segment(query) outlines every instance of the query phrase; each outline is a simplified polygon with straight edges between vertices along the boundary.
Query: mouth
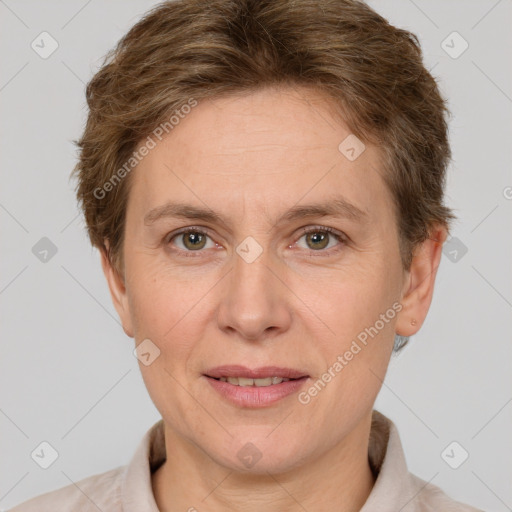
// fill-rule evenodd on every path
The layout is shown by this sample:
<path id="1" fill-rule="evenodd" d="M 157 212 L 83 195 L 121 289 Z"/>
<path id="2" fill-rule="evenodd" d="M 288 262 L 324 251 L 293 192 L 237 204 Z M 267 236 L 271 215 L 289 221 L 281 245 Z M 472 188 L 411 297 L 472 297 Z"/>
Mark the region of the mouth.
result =
<path id="1" fill-rule="evenodd" d="M 275 376 L 264 378 L 260 378 L 256 379 L 244 377 L 221 377 L 217 378 L 206 375 L 208 377 L 221 382 L 226 382 L 235 386 L 248 387 L 254 386 L 255 387 L 266 387 L 279 384 L 285 382 L 303 379 L 307 378 L 306 376 L 299 378 L 287 378 Z"/>
<path id="2" fill-rule="evenodd" d="M 297 369 L 273 366 L 263 367 L 251 369 L 243 366 L 231 365 L 213 368 L 206 371 L 203 375 L 211 385 L 213 389 L 232 403 L 240 407 L 262 407 L 269 406 L 288 396 L 297 393 L 304 385 L 310 376 L 306 372 Z"/>
<path id="3" fill-rule="evenodd" d="M 310 376 L 306 372 L 298 369 L 286 367 L 272 366 L 261 367 L 252 369 L 241 365 L 225 365 L 212 368 L 206 371 L 204 375 L 211 378 L 236 385 L 245 386 L 268 386 L 278 384 L 284 381 L 296 380 Z"/>

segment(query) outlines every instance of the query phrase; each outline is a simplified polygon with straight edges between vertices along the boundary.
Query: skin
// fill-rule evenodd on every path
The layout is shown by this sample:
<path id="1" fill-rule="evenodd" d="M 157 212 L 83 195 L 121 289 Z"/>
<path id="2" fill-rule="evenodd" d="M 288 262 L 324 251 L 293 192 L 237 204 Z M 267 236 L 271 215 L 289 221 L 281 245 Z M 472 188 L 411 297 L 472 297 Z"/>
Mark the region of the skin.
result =
<path id="1" fill-rule="evenodd" d="M 162 351 L 150 366 L 139 365 L 149 394 L 164 419 L 167 460 L 152 476 L 153 491 L 159 510 L 174 512 L 194 508 L 200 511 L 357 511 L 362 507 L 375 483 L 367 459 L 372 408 L 388 366 L 395 334 L 412 335 L 420 329 L 429 309 L 446 230 L 441 225 L 432 230 L 431 237 L 416 249 L 410 271 L 404 271 L 401 263 L 392 198 L 379 173 L 379 149 L 370 145 L 355 161 L 349 161 L 337 147 L 351 132 L 342 122 L 331 116 L 334 106 L 314 89 L 268 88 L 253 93 L 200 102 L 141 162 L 134 172 L 127 208 L 124 250 L 124 276 L 112 269 L 103 251 L 102 263 L 113 301 L 127 335 L 140 342 L 148 337 Z M 241 364 L 251 368 L 274 365 L 300 369 L 310 375 L 309 387 L 346 351 L 359 333 L 376 322 L 395 302 L 403 309 L 305 406 L 295 394 L 265 408 L 249 409 L 230 404 L 214 390 L 202 374 L 210 367 L 226 364 Z M 363 224 L 343 217 L 308 217 L 277 223 L 284 213 L 298 204 L 321 203 L 340 195 L 368 214 Z M 167 217 L 145 226 L 144 215 L 168 201 L 178 201 L 210 209 L 228 219 L 229 223 Z M 183 235 L 171 238 L 178 229 L 194 227 L 207 229 L 206 247 L 194 250 L 192 244 L 184 245 Z M 253 263 L 246 263 L 235 250 L 248 235 L 256 239 L 263 252 Z M 300 229 L 327 227 L 347 236 L 345 243 L 330 234 L 328 246 L 306 237 Z M 263 456 L 252 468 L 246 468 L 236 455 L 247 442 L 252 442 Z"/>

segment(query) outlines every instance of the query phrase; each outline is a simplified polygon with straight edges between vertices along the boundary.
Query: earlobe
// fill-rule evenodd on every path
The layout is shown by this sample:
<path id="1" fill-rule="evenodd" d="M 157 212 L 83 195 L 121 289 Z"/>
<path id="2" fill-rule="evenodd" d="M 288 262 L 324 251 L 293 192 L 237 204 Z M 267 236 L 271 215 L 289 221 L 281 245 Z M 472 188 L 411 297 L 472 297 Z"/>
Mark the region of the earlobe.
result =
<path id="1" fill-rule="evenodd" d="M 103 272 L 106 278 L 113 304 L 120 318 L 124 331 L 126 335 L 133 338 L 134 337 L 130 311 L 128 300 L 127 292 L 124 280 L 119 274 L 117 270 L 112 265 L 108 256 L 108 240 L 105 243 L 105 248 L 100 249 L 101 261 Z"/>
<path id="2" fill-rule="evenodd" d="M 401 303 L 403 308 L 400 312 L 395 328 L 397 334 L 404 336 L 410 336 L 418 332 L 426 317 L 432 300 L 436 275 L 442 254 L 442 246 L 447 236 L 447 232 L 445 226 L 436 226 L 431 232 L 430 237 L 417 247 L 414 253 L 403 296 Z"/>

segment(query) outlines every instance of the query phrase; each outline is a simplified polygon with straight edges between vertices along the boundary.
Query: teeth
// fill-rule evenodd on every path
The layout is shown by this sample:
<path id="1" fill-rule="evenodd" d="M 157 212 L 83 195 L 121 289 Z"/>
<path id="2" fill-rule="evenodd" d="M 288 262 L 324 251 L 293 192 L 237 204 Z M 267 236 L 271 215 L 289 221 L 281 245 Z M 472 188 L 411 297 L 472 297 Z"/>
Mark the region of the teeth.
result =
<path id="1" fill-rule="evenodd" d="M 264 387 L 272 385 L 279 384 L 290 380 L 289 378 L 273 377 L 263 378 L 259 379 L 255 379 L 240 377 L 221 377 L 219 380 L 221 381 L 230 383 L 230 384 L 244 387 L 251 386 L 260 387 Z"/>

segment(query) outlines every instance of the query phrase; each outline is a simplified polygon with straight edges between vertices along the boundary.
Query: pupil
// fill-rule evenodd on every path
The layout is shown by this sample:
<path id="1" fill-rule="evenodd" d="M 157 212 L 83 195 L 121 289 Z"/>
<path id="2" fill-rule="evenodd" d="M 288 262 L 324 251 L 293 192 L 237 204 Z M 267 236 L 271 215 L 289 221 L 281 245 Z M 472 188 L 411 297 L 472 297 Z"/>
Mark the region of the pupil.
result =
<path id="1" fill-rule="evenodd" d="M 203 235 L 199 233 L 189 232 L 187 236 L 185 238 L 185 245 L 189 248 L 196 249 L 202 247 L 203 244 L 204 246 Z"/>
<path id="2" fill-rule="evenodd" d="M 319 232 L 315 233 L 312 233 L 307 236 L 308 242 L 312 240 L 314 247 L 312 248 L 316 250 L 324 248 L 327 244 L 328 238 L 327 234 L 323 233 L 317 233 Z"/>

